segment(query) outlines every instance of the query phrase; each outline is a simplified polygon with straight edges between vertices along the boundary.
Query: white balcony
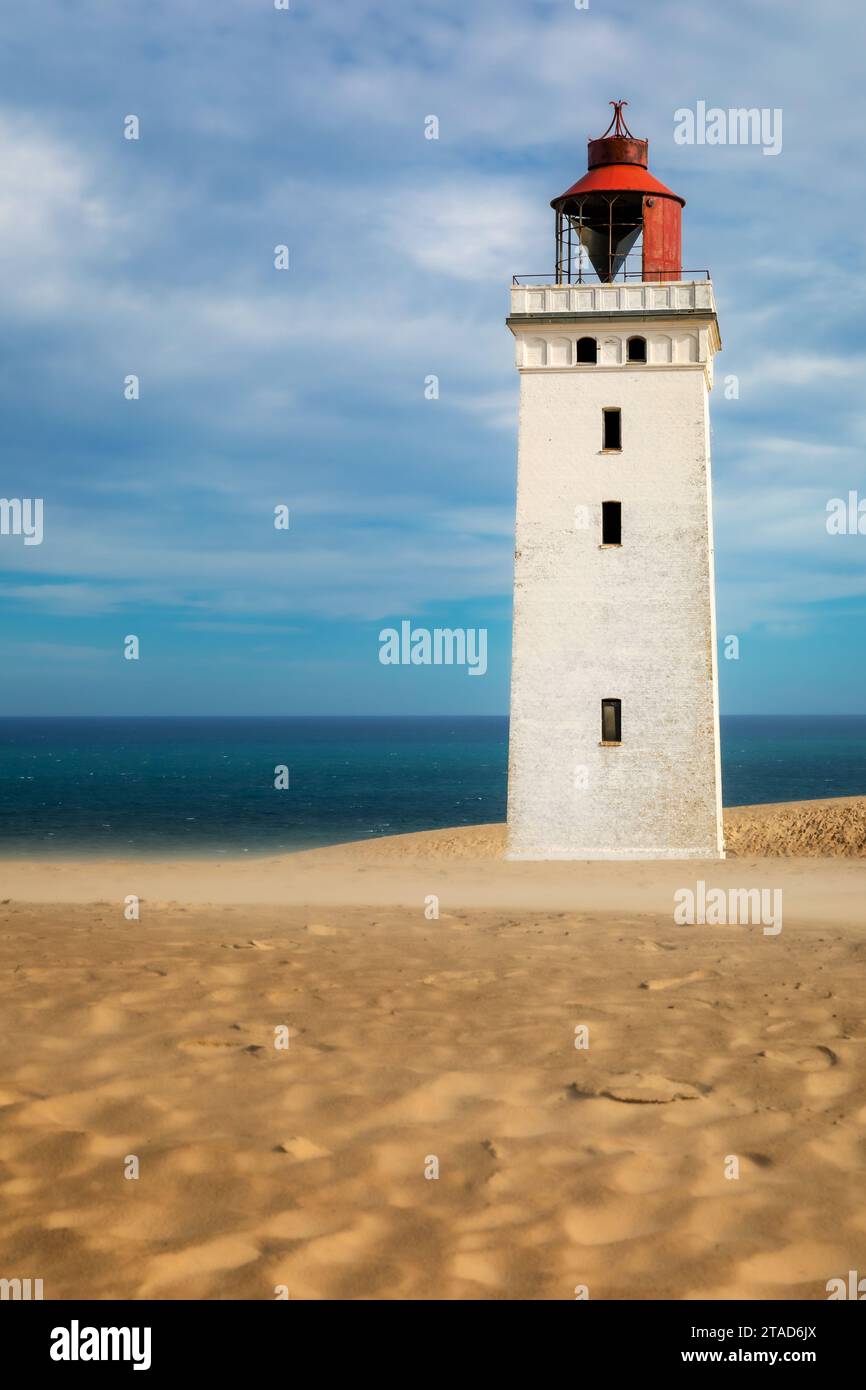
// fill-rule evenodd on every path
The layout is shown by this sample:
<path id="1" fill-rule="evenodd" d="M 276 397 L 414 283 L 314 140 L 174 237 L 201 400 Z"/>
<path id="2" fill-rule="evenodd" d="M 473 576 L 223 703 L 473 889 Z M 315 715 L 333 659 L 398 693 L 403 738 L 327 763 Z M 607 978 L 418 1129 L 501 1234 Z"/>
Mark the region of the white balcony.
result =
<path id="1" fill-rule="evenodd" d="M 715 303 L 711 281 L 705 279 L 700 281 L 681 281 L 662 283 L 627 282 L 606 284 L 538 285 L 514 285 L 511 290 L 511 315 L 607 314 L 611 313 L 658 312 L 660 316 L 671 312 L 694 311 L 715 315 Z"/>

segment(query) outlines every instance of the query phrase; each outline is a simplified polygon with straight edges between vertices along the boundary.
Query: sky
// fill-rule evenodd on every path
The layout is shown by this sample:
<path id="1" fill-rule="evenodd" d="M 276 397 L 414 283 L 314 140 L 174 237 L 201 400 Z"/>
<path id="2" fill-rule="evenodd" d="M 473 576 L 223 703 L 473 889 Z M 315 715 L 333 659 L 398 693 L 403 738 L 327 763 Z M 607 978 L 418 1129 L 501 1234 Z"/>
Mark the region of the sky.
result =
<path id="1" fill-rule="evenodd" d="M 518 377 L 505 320 L 511 275 L 553 269 L 552 199 L 586 170 L 586 139 L 604 132 L 611 98 L 625 98 L 632 132 L 650 140 L 650 169 L 684 198 L 684 266 L 711 269 L 723 343 L 711 402 L 719 637 L 738 636 L 739 660 L 720 659 L 721 713 L 866 713 L 866 535 L 828 535 L 827 502 L 865 492 L 863 77 L 866 11 L 847 0 L 693 3 L 550 0 L 291 0 L 287 11 L 266 0 L 44 0 L 0 10 L 0 498 L 43 498 L 43 544 L 0 535 L 0 714 L 506 713 L 508 700 Z M 382 666 L 378 633 L 406 619 L 419 626 L 487 629 L 488 669 Z M 701 103 L 782 111 L 782 150 L 768 157 L 758 145 L 678 144 L 675 112 Z M 274 529 L 277 505 L 290 507 L 289 530 Z M 124 659 L 124 638 L 139 637 L 139 660 Z M 274 267 L 278 245 L 288 246 L 289 270 Z M 138 140 L 123 138 L 129 115 L 139 118 Z M 139 400 L 125 399 L 128 376 L 139 377 Z M 439 377 L 439 399 L 424 397 L 429 376 Z M 719 386 L 736 376 L 736 398 Z"/>

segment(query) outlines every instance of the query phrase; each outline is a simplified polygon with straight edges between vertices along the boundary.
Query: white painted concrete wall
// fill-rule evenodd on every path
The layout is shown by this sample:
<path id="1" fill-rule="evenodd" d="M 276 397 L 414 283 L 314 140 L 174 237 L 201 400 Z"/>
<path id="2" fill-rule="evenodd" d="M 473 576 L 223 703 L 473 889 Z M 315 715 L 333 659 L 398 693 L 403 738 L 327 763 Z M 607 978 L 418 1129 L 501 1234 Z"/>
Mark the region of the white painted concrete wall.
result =
<path id="1" fill-rule="evenodd" d="M 619 355 L 609 366 L 550 366 L 549 348 L 534 358 L 532 344 L 552 337 L 542 321 L 513 323 L 521 368 L 509 790 L 509 852 L 513 857 L 550 858 L 720 857 L 722 841 L 709 455 L 708 366 L 718 338 L 714 315 L 701 310 L 692 325 L 678 318 L 666 331 L 694 335 L 695 351 L 665 364 L 627 365 Z M 654 315 L 652 324 L 631 318 L 614 327 L 601 319 L 568 326 L 566 342 L 584 336 L 612 339 L 661 330 Z M 601 502 L 608 499 L 622 502 L 623 547 L 601 549 Z M 601 700 L 622 699 L 622 745 L 601 747 Z M 622 409 L 622 453 L 602 453 L 602 409 L 607 405 Z"/>

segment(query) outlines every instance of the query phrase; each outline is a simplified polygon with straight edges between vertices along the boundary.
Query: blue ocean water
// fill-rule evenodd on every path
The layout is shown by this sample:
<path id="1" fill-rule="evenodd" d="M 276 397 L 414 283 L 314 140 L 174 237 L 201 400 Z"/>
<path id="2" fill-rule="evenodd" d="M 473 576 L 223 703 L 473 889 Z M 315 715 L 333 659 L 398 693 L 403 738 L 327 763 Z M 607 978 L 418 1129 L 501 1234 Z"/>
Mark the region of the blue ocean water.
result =
<path id="1" fill-rule="evenodd" d="M 506 799 L 507 721 L 504 717 L 388 717 L 160 718 L 0 718 L 0 855 L 156 855 L 273 853 L 366 837 L 504 819 Z M 866 794 L 866 716 L 759 717 L 731 716 L 722 719 L 723 781 L 725 805 Z M 274 768 L 281 763 L 290 768 L 290 790 L 274 791 Z"/>

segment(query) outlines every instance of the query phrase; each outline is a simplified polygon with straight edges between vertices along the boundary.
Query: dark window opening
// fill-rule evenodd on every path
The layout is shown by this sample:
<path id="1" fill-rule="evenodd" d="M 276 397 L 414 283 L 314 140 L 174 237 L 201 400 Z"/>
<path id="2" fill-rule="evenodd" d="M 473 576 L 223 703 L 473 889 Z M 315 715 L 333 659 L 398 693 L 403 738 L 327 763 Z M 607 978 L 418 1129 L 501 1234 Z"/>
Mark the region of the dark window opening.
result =
<path id="1" fill-rule="evenodd" d="M 602 506 L 602 545 L 620 546 L 622 542 L 622 504 L 618 501 L 603 501 Z"/>
<path id="2" fill-rule="evenodd" d="M 577 341 L 576 352 L 576 359 L 577 363 L 597 363 L 598 353 L 598 344 L 596 339 L 588 337 L 584 337 Z"/>
<path id="3" fill-rule="evenodd" d="M 627 360 L 635 362 L 647 362 L 647 346 L 645 338 L 637 336 L 628 339 L 627 346 Z"/>
<path id="4" fill-rule="evenodd" d="M 603 450 L 621 450 L 621 411 L 617 408 L 604 408 L 603 413 Z"/>
<path id="5" fill-rule="evenodd" d="M 621 743 L 621 699 L 605 699 L 601 701 L 602 713 L 602 743 Z"/>

